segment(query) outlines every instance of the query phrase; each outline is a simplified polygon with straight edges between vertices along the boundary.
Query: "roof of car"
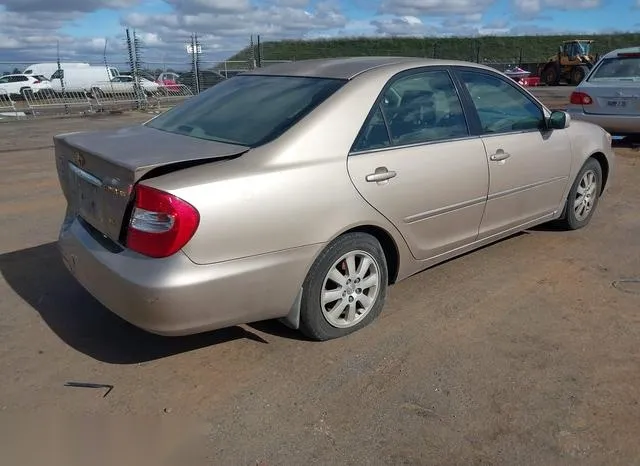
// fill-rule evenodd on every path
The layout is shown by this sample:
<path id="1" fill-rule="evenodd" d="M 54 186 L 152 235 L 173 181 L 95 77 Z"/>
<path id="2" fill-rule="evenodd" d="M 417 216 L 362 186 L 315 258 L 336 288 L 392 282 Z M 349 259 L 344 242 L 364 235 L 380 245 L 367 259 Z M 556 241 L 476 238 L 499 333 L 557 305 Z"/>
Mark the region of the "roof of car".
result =
<path id="1" fill-rule="evenodd" d="M 605 55 L 605 57 L 610 57 L 615 56 L 619 54 L 635 54 L 640 53 L 640 46 L 636 46 L 638 47 L 632 47 L 617 49 L 610 52 Z"/>
<path id="2" fill-rule="evenodd" d="M 316 77 L 343 79 L 351 79 L 360 74 L 379 67 L 405 64 L 415 66 L 467 64 L 463 62 L 415 57 L 390 57 L 356 57 L 313 59 L 276 64 L 246 72 L 245 74 L 281 76 L 293 76 Z"/>

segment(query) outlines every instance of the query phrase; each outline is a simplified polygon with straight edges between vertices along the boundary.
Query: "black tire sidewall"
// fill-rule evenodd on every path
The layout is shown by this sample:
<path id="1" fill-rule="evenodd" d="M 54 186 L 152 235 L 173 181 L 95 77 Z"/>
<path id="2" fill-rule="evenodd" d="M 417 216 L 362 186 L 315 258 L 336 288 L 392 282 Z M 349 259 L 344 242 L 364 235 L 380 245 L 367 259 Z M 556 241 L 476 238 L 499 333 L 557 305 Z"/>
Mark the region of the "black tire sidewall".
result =
<path id="1" fill-rule="evenodd" d="M 550 84 L 555 84 L 558 80 L 558 76 L 559 76 L 555 66 L 552 65 L 547 67 L 544 71 L 544 75 L 545 83 L 549 85 Z"/>
<path id="2" fill-rule="evenodd" d="M 576 85 L 580 84 L 586 75 L 586 71 L 582 66 L 578 66 L 573 70 L 571 78 L 573 84 Z"/>
<path id="3" fill-rule="evenodd" d="M 575 230 L 585 227 L 590 221 L 599 204 L 600 196 L 600 192 L 602 188 L 602 169 L 599 163 L 594 159 L 589 159 L 582 167 L 575 180 L 568 195 L 565 208 L 565 221 L 568 228 Z M 596 180 L 597 184 L 596 195 L 592 208 L 587 217 L 581 221 L 576 218 L 573 205 L 579 185 L 585 173 L 590 170 L 593 170 L 596 175 Z"/>
<path id="4" fill-rule="evenodd" d="M 342 235 L 329 244 L 318 257 L 310 269 L 303 285 L 303 292 L 300 311 L 300 331 L 311 339 L 322 341 L 342 337 L 354 332 L 368 325 L 380 314 L 385 303 L 388 285 L 388 269 L 384 252 L 378 240 L 370 234 L 356 232 Z M 356 250 L 361 250 L 371 255 L 377 263 L 381 277 L 379 290 L 374 306 L 364 318 L 354 326 L 347 328 L 337 328 L 333 326 L 325 319 L 320 303 L 320 297 L 324 283 L 324 279 L 330 268 L 343 255 Z"/>

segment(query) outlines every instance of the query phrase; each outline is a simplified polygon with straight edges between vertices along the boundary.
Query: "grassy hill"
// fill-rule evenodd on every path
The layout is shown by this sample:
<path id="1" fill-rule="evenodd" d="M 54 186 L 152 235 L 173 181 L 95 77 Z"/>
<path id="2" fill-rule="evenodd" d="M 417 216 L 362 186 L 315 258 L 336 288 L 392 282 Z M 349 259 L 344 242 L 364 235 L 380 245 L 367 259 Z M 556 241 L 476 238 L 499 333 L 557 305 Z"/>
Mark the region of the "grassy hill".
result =
<path id="1" fill-rule="evenodd" d="M 278 60 L 296 60 L 331 57 L 376 55 L 391 56 L 395 55 L 428 57 L 501 63 L 531 63 L 544 61 L 556 52 L 563 41 L 570 39 L 593 39 L 595 52 L 601 54 L 617 48 L 640 45 L 640 32 L 614 35 L 567 36 L 563 35 L 551 36 L 486 36 L 470 38 L 343 38 L 312 40 L 288 40 L 273 42 L 265 42 L 261 44 L 263 61 Z M 250 58 L 249 46 L 228 60 L 233 61 L 244 61 Z"/>

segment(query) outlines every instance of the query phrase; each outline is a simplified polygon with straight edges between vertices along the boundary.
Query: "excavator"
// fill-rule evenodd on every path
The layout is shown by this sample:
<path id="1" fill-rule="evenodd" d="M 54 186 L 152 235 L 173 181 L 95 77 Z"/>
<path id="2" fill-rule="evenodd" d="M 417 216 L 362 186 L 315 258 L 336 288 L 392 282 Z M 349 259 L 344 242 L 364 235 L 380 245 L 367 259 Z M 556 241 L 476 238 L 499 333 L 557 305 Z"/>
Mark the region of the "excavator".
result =
<path id="1" fill-rule="evenodd" d="M 538 69 L 538 74 L 541 78 L 541 82 L 549 86 L 553 86 L 557 85 L 562 81 L 575 85 L 579 84 L 598 60 L 598 56 L 592 54 L 592 48 L 593 40 L 579 39 L 564 41 L 557 54 L 549 58 L 547 62 L 541 64 Z"/>

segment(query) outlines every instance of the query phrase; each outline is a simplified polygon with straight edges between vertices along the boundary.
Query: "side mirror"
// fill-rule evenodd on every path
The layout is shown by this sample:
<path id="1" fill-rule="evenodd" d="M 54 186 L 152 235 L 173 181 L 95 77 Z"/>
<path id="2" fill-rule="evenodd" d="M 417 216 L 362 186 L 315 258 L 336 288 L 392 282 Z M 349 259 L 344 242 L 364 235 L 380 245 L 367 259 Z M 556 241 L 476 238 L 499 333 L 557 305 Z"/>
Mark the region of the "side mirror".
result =
<path id="1" fill-rule="evenodd" d="M 547 121 L 547 125 L 548 129 L 564 129 L 569 127 L 571 118 L 567 112 L 561 111 L 553 111 Z"/>

